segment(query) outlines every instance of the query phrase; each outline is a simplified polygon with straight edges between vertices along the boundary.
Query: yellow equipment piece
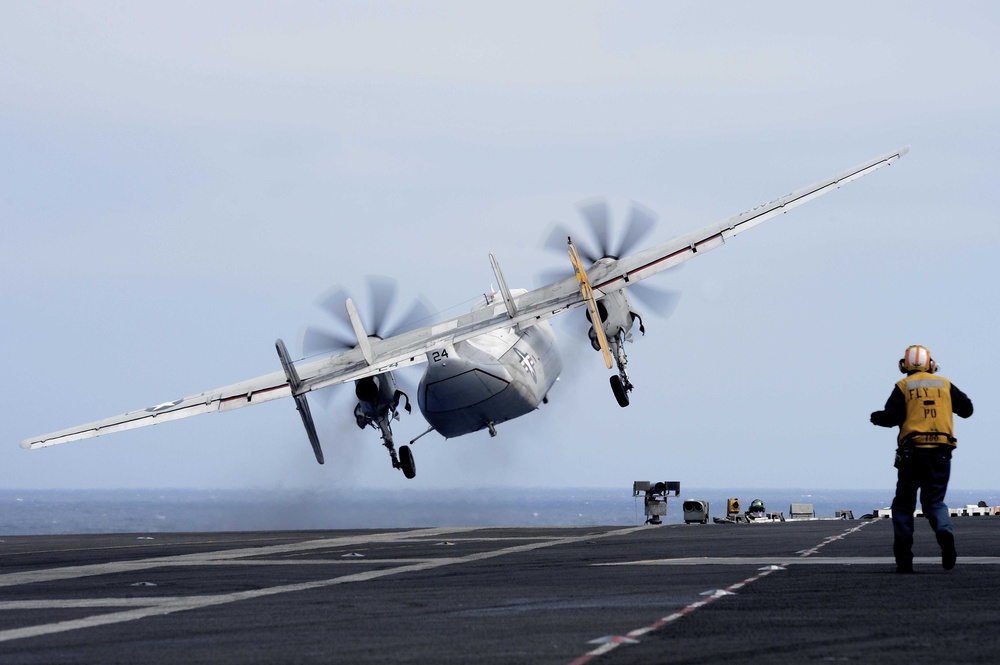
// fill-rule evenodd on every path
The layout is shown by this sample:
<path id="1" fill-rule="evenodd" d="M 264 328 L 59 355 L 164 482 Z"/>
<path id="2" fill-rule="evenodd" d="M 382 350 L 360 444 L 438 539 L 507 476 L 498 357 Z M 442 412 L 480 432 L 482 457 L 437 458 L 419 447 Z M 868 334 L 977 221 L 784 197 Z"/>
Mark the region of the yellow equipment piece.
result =
<path id="1" fill-rule="evenodd" d="M 578 253 L 571 239 L 568 237 L 569 253 L 570 259 L 575 269 L 576 276 L 581 288 L 581 293 L 590 310 L 593 326 L 608 369 L 612 369 L 612 360 L 592 289 Z"/>

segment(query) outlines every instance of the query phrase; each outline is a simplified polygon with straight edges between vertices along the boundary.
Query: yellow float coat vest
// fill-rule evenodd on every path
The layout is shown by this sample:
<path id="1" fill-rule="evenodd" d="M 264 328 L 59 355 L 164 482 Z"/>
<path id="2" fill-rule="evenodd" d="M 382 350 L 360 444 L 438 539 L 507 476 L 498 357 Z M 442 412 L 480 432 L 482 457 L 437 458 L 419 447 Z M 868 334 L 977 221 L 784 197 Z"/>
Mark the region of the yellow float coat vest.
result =
<path id="1" fill-rule="evenodd" d="M 956 446 L 953 428 L 951 385 L 946 378 L 926 372 L 916 372 L 897 382 L 897 386 L 903 394 L 906 406 L 906 418 L 900 429 L 897 441 L 900 446 L 908 442 L 917 447 L 930 447 L 940 445 Z"/>

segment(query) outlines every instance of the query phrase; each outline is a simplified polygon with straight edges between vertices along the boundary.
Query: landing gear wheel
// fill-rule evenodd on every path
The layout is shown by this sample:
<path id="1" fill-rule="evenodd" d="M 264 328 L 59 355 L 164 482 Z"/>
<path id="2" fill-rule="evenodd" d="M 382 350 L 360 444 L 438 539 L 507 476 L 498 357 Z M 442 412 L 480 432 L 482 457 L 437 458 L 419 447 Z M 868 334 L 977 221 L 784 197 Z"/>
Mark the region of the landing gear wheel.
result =
<path id="1" fill-rule="evenodd" d="M 406 478 L 411 479 L 415 477 L 415 464 L 413 456 L 409 446 L 403 444 L 399 449 L 400 466 Z"/>
<path id="2" fill-rule="evenodd" d="M 625 388 L 622 383 L 621 378 L 617 375 L 612 375 L 610 379 L 611 386 L 619 406 L 623 407 L 623 408 L 628 406 L 630 402 L 629 397 Z"/>

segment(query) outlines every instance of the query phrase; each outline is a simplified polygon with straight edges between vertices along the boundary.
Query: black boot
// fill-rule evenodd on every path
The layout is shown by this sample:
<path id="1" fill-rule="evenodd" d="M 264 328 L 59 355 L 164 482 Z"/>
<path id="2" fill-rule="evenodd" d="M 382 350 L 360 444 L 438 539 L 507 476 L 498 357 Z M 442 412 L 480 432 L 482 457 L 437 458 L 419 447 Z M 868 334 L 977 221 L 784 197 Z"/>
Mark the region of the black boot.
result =
<path id="1" fill-rule="evenodd" d="M 942 565 L 945 570 L 950 570 L 955 567 L 957 556 L 954 539 L 952 532 L 945 532 L 943 531 L 936 534 L 937 540 L 941 548 L 942 556 Z"/>
<path id="2" fill-rule="evenodd" d="M 906 574 L 914 572 L 912 562 L 913 557 L 912 552 L 912 546 L 913 540 L 911 536 L 907 538 L 898 538 L 894 539 L 893 551 L 896 563 L 896 572 Z"/>

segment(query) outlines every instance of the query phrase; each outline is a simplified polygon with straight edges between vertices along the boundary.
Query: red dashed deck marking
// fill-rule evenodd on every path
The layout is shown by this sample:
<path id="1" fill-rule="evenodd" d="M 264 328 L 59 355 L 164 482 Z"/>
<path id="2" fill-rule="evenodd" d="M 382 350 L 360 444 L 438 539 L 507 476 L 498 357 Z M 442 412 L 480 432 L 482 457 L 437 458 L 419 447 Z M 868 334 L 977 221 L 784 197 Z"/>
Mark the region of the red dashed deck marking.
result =
<path id="1" fill-rule="evenodd" d="M 636 638 L 661 629 L 725 596 L 734 595 L 736 591 L 773 573 L 786 568 L 779 566 L 768 566 L 756 574 L 720 590 L 708 591 L 705 599 L 691 603 L 680 610 L 657 620 L 646 626 L 632 630 L 623 636 L 608 636 L 611 638 L 601 638 L 602 645 L 571 661 L 570 665 L 581 665 L 609 652 L 620 646 L 635 643 Z M 868 520 L 837 535 L 828 537 L 815 546 L 801 552 L 800 557 L 809 557 L 830 543 L 839 540 L 877 520 Z"/>

